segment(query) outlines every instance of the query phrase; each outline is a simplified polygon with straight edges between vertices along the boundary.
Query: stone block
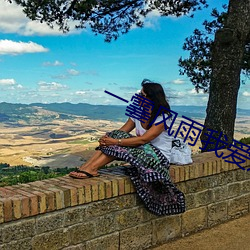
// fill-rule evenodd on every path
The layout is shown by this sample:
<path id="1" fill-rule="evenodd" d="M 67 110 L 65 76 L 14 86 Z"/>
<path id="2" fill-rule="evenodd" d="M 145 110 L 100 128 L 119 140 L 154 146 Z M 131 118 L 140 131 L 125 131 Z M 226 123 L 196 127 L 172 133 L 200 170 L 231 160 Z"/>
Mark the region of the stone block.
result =
<path id="1" fill-rule="evenodd" d="M 73 208 L 67 209 L 64 213 L 64 226 L 75 225 L 73 224 L 78 224 L 82 221 L 85 214 L 86 206 L 82 206 L 80 207 Z"/>
<path id="2" fill-rule="evenodd" d="M 195 196 L 194 200 L 195 202 L 195 206 L 197 207 L 206 205 L 212 203 L 214 200 L 213 192 L 212 189 L 210 189 L 200 192 L 196 193 Z"/>
<path id="3" fill-rule="evenodd" d="M 60 249 L 69 245 L 70 240 L 68 231 L 65 229 L 60 229 L 53 231 L 44 233 L 39 235 L 34 236 L 31 241 L 32 247 L 32 249 L 47 250 L 56 250 Z"/>
<path id="4" fill-rule="evenodd" d="M 197 231 L 207 228 L 207 207 L 202 207 L 198 208 L 187 211 L 183 214 L 182 215 L 182 235 L 184 236 Z"/>
<path id="5" fill-rule="evenodd" d="M 36 222 L 37 230 L 37 234 L 40 234 L 49 231 L 55 230 L 60 228 L 63 227 L 64 217 L 63 213 L 61 211 L 60 213 L 56 212 L 57 213 L 51 213 L 44 215 L 38 217 Z"/>
<path id="6" fill-rule="evenodd" d="M 239 196 L 241 193 L 241 183 L 239 182 L 234 183 L 228 184 L 228 195 L 229 199 L 231 197 Z"/>
<path id="7" fill-rule="evenodd" d="M 248 213 L 249 209 L 249 204 L 250 198 L 248 193 L 247 195 L 243 195 L 239 197 L 234 198 L 228 201 L 228 216 L 230 219 L 237 218 L 242 215 Z"/>
<path id="8" fill-rule="evenodd" d="M 174 215 L 170 216 L 165 216 L 156 220 L 152 221 L 153 229 L 152 236 L 153 234 L 152 243 L 154 245 L 158 245 L 163 244 L 170 240 L 171 239 L 176 238 L 181 236 L 181 215 Z"/>
<path id="9" fill-rule="evenodd" d="M 227 201 L 224 201 L 220 202 L 208 205 L 208 227 L 211 227 L 224 222 L 227 220 Z"/>
<path id="10" fill-rule="evenodd" d="M 249 193 L 250 191 L 250 180 L 244 180 L 246 181 L 242 181 L 241 184 L 241 192 L 244 193 Z"/>
<path id="11" fill-rule="evenodd" d="M 195 193 L 189 193 L 191 194 L 186 194 L 185 197 L 186 205 L 186 209 L 189 210 L 195 207 L 196 206 L 195 201 Z"/>
<path id="12" fill-rule="evenodd" d="M 222 185 L 224 186 L 220 186 L 213 188 L 213 191 L 214 201 L 218 201 L 216 202 L 221 201 L 227 199 L 228 193 L 228 189 L 227 185 Z"/>
<path id="13" fill-rule="evenodd" d="M 86 205 L 85 216 L 87 218 L 91 218 L 96 217 L 109 213 L 113 211 L 117 211 L 135 206 L 136 203 L 134 194 L 127 194 L 129 195 L 125 195 L 109 199 L 101 201 L 96 202 L 92 202 L 91 204 Z"/>
<path id="14" fill-rule="evenodd" d="M 77 244 L 79 245 L 69 246 L 62 249 L 63 250 L 86 250 L 86 245 L 84 244 Z"/>
<path id="15" fill-rule="evenodd" d="M 241 181 L 246 179 L 247 172 L 240 169 L 238 170 L 236 170 L 235 173 L 235 180 L 237 181 Z"/>
<path id="16" fill-rule="evenodd" d="M 120 232 L 120 250 L 135 250 L 146 249 L 152 246 L 152 226 L 151 221 L 147 223 L 141 224 L 137 226 L 124 230 Z"/>
<path id="17" fill-rule="evenodd" d="M 118 230 L 124 229 L 130 227 L 137 225 L 141 223 L 149 220 L 151 215 L 149 215 L 149 212 L 143 207 L 134 207 L 134 208 L 123 210 L 116 213 L 116 215 L 115 215 L 118 228 Z"/>
<path id="18" fill-rule="evenodd" d="M 71 242 L 70 245 L 75 245 L 80 243 L 84 243 L 84 242 L 92 239 L 95 238 L 95 223 L 91 222 L 93 221 L 89 221 L 84 223 L 74 225 L 67 228 L 68 234 L 69 232 L 70 242 Z"/>
<path id="19" fill-rule="evenodd" d="M 208 185 L 207 178 L 209 177 L 203 177 L 205 178 L 201 178 L 187 181 L 186 184 L 186 193 L 193 193 L 201 191 L 206 190 L 208 189 Z"/>
<path id="20" fill-rule="evenodd" d="M 3 242 L 8 242 L 25 238 L 34 236 L 36 234 L 35 225 L 35 219 L 27 219 L 20 221 L 11 223 L 9 224 L 3 225 L 2 230 L 2 238 Z"/>
<path id="21" fill-rule="evenodd" d="M 186 184 L 188 182 L 180 182 L 175 184 L 178 189 L 184 193 L 187 193 L 187 189 Z"/>
<path id="22" fill-rule="evenodd" d="M 118 250 L 119 248 L 119 232 L 117 232 L 112 234 L 106 235 L 98 238 L 92 239 L 94 240 L 88 241 L 86 243 L 86 250 Z"/>
<path id="23" fill-rule="evenodd" d="M 3 245 L 1 246 L 0 244 L 0 249 L 3 250 L 32 250 L 31 242 L 31 238 L 26 238 L 26 239 L 15 241 L 10 242 Z"/>
<path id="24" fill-rule="evenodd" d="M 116 231 L 118 226 L 117 225 L 117 220 L 115 218 L 113 214 L 106 214 L 108 215 L 101 216 L 92 221 L 95 225 L 95 236 L 99 236 L 112 233 L 112 232 Z"/>

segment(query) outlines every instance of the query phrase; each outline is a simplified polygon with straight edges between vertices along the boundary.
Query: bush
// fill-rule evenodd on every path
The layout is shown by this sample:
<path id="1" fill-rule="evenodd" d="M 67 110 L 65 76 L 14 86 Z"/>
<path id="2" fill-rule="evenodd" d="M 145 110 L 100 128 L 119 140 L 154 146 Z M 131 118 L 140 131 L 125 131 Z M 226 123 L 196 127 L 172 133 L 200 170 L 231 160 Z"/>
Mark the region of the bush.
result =
<path id="1" fill-rule="evenodd" d="M 39 180 L 47 179 L 51 178 L 60 177 L 65 175 L 72 171 L 76 170 L 76 168 L 67 168 L 69 167 L 62 168 L 52 169 L 49 167 L 29 167 L 21 165 L 22 166 L 17 166 L 11 167 L 7 164 L 8 165 L 4 165 L 4 163 L 0 163 L 0 186 L 3 186 L 12 185 L 31 182 Z"/>

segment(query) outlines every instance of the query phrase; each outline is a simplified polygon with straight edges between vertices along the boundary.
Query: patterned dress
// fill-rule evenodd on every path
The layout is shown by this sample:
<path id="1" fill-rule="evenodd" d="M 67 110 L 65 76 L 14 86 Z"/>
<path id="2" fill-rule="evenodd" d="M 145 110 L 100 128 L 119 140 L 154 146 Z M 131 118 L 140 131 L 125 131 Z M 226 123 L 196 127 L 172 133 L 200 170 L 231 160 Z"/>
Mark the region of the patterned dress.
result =
<path id="1" fill-rule="evenodd" d="M 110 156 L 113 156 L 120 160 L 125 161 L 131 165 L 131 167 L 127 168 L 127 173 L 130 177 L 134 185 L 139 196 L 142 200 L 149 211 L 157 215 L 169 215 L 181 213 L 185 212 L 185 201 L 184 194 L 179 190 L 175 186 L 171 181 L 169 174 L 169 169 L 170 165 L 168 159 L 163 155 L 159 149 L 149 143 L 136 147 L 128 147 L 115 145 L 104 147 L 98 147 L 97 149 Z M 106 134 L 109 136 L 116 139 L 128 138 L 133 136 L 130 134 L 119 130 L 115 130 Z"/>

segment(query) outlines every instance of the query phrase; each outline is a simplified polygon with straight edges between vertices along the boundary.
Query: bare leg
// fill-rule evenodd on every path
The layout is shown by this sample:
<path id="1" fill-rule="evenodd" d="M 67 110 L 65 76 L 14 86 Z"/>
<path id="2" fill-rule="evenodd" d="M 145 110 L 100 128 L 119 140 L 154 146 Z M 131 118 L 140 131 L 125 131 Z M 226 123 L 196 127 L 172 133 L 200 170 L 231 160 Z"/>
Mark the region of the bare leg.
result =
<path id="1" fill-rule="evenodd" d="M 96 150 L 92 156 L 91 157 L 91 158 L 86 161 L 80 168 L 81 169 L 83 169 L 88 166 L 95 161 L 96 161 L 97 158 L 100 157 L 101 154 L 103 154 L 100 150 Z"/>
<path id="2" fill-rule="evenodd" d="M 97 151 L 91 158 L 88 162 L 87 160 L 87 164 L 82 165 L 79 170 L 83 170 L 93 175 L 97 175 L 99 173 L 97 172 L 99 168 L 111 162 L 116 159 L 115 157 L 106 155 L 100 151 Z M 73 175 L 77 177 L 83 177 L 86 175 L 82 173 L 72 172 L 70 173 L 71 177 Z"/>

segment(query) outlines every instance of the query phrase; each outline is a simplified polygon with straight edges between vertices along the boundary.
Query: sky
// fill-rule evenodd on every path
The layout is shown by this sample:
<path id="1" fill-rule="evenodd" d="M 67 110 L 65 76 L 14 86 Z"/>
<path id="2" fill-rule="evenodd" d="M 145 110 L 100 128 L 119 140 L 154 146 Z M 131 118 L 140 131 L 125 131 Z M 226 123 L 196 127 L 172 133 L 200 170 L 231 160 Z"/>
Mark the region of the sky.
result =
<path id="1" fill-rule="evenodd" d="M 222 4 L 226 4 L 229 0 L 208 0 L 210 8 L 195 12 L 194 18 L 183 16 L 179 18 L 173 17 L 161 17 L 155 12 L 150 14 L 145 20 L 144 28 L 133 27 L 127 34 L 120 36 L 117 40 L 107 44 L 102 35 L 95 36 L 90 29 L 78 30 L 74 29 L 74 25 L 69 33 L 64 34 L 56 28 L 52 29 L 45 24 L 30 20 L 26 17 L 21 8 L 13 3 L 9 4 L 6 0 L 0 0 L 0 102 L 19 103 L 27 104 L 36 102 L 47 103 L 62 102 L 100 104 L 127 104 L 120 100 L 105 93 L 106 90 L 118 96 L 128 100 L 141 88 L 140 84 L 145 78 L 162 84 L 171 105 L 192 105 L 203 106 L 207 105 L 208 95 L 201 92 L 197 94 L 188 78 L 179 74 L 178 60 L 181 56 L 185 58 L 189 55 L 183 51 L 182 46 L 186 37 L 190 36 L 195 28 L 201 28 L 204 20 L 209 17 L 212 8 L 221 8 Z M 238 108 L 250 108 L 250 84 L 248 80 L 245 85 L 241 85 L 238 98 Z"/>

